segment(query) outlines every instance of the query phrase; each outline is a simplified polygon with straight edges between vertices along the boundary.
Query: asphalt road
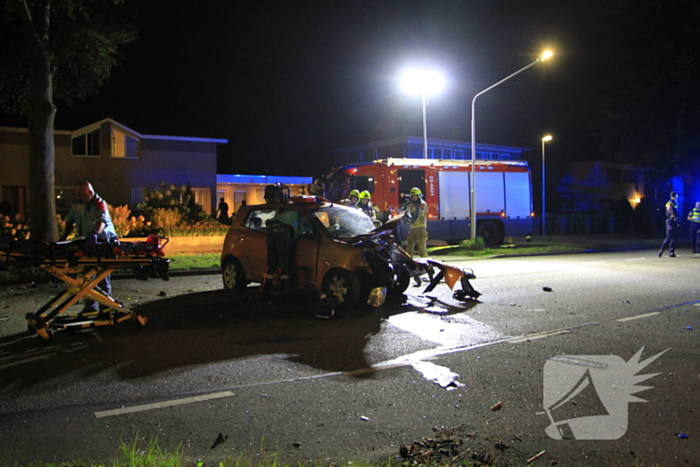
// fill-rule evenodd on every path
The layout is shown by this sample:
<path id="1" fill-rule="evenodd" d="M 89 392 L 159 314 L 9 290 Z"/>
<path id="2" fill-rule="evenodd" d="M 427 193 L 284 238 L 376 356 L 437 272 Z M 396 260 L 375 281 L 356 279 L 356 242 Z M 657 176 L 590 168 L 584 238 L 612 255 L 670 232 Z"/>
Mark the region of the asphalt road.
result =
<path id="1" fill-rule="evenodd" d="M 157 438 L 165 449 L 181 445 L 186 461 L 204 460 L 206 466 L 243 454 L 256 458 L 277 455 L 282 462 L 381 461 L 397 456 L 403 443 L 415 455 L 428 451 L 462 459 L 483 458 L 520 465 L 545 450 L 535 465 L 654 465 L 700 465 L 700 338 L 700 303 L 698 278 L 700 257 L 681 250 L 677 258 L 657 258 L 654 250 L 475 260 L 454 263 L 474 270 L 478 278 L 472 284 L 483 294 L 478 301 L 457 302 L 443 284 L 427 297 L 411 286 L 405 299 L 378 309 L 350 310 L 329 321 L 314 319 L 313 300 L 302 297 L 261 301 L 254 292 L 240 295 L 221 290 L 219 276 L 178 277 L 168 281 L 115 280 L 113 294 L 149 320 L 144 329 L 136 331 L 129 323 L 74 333 L 61 332 L 45 346 L 26 332 L 24 313 L 34 311 L 64 287 L 58 284 L 4 286 L 0 296 L 0 461 L 63 461 L 75 459 L 105 463 L 116 456 L 120 441 Z M 636 393 L 633 384 L 650 388 Z M 656 375 L 645 380 L 634 375 Z"/>

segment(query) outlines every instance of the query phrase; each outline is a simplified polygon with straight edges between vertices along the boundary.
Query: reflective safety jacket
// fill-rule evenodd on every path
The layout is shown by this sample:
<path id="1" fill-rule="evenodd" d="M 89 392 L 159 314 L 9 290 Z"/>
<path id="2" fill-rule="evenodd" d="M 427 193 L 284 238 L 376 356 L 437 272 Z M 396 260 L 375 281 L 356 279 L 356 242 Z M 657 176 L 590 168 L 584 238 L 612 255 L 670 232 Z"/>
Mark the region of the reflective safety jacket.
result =
<path id="1" fill-rule="evenodd" d="M 665 206 L 666 216 L 668 218 L 677 218 L 677 202 L 672 199 L 667 202 Z"/>
<path id="2" fill-rule="evenodd" d="M 411 228 L 418 228 L 427 226 L 426 221 L 427 207 L 427 203 L 421 197 L 416 201 L 411 200 L 409 203 L 408 209 L 412 219 Z"/>
<path id="3" fill-rule="evenodd" d="M 691 222 L 696 223 L 700 223 L 700 209 L 698 208 L 693 208 L 690 212 L 688 216 L 688 220 Z"/>

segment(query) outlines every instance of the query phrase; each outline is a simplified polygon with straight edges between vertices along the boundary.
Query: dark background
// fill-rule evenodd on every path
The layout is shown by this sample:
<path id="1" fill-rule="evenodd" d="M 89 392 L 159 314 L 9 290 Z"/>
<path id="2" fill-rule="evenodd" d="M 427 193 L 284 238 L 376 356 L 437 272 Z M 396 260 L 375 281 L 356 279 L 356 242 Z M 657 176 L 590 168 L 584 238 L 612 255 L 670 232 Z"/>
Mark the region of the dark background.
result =
<path id="1" fill-rule="evenodd" d="M 551 132 L 555 139 L 547 145 L 548 173 L 578 159 L 617 160 L 645 165 L 656 162 L 666 175 L 695 160 L 697 153 L 698 92 L 690 85 L 667 79 L 676 61 L 689 57 L 677 81 L 697 78 L 697 59 L 692 62 L 698 31 L 698 7 L 689 1 L 506 1 L 502 0 L 382 1 L 240 1 L 126 0 L 138 23 L 139 39 L 124 49 L 124 60 L 98 95 L 69 107 L 59 101 L 55 128 L 73 130 L 108 116 L 141 133 L 229 139 L 220 149 L 219 172 L 285 175 L 317 175 L 331 166 L 325 152 L 338 147 L 404 135 L 422 136 L 421 98 L 403 95 L 398 86 L 399 72 L 407 65 L 433 66 L 444 71 L 449 84 L 442 94 L 431 98 L 428 108 L 428 136 L 470 141 L 471 98 L 477 93 L 535 60 L 548 47 L 557 54 L 477 99 L 477 142 L 532 148 L 529 158 L 534 173 L 541 168 L 541 136 Z M 683 102 L 683 146 L 679 148 L 669 132 L 679 124 L 675 114 Z M 4 116 L 4 123 L 27 125 L 24 119 Z M 664 147 L 676 154 L 662 163 Z"/>

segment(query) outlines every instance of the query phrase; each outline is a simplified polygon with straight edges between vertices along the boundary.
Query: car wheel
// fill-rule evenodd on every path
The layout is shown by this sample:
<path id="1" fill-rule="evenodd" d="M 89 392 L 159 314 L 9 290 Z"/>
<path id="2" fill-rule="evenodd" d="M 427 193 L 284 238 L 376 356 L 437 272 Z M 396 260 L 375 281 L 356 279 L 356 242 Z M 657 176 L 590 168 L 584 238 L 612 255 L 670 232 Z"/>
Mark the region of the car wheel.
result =
<path id="1" fill-rule="evenodd" d="M 335 296 L 338 308 L 349 308 L 355 306 L 359 300 L 360 292 L 360 283 L 358 278 L 354 273 L 341 269 L 333 269 L 327 273 L 323 281 L 322 288 L 323 293 L 329 296 Z"/>
<path id="2" fill-rule="evenodd" d="M 400 295 L 405 292 L 409 285 L 411 276 L 407 268 L 403 266 L 398 266 L 396 273 L 396 279 L 394 284 L 389 290 L 389 295 L 396 296 Z"/>
<path id="3" fill-rule="evenodd" d="M 477 236 L 483 238 L 484 244 L 487 247 L 495 247 L 501 245 L 501 231 L 499 227 L 494 222 L 486 221 L 478 225 L 477 232 Z"/>
<path id="4" fill-rule="evenodd" d="M 222 275 L 224 288 L 231 290 L 244 290 L 246 285 L 244 272 L 239 260 L 234 257 L 229 257 L 225 259 L 222 268 Z"/>

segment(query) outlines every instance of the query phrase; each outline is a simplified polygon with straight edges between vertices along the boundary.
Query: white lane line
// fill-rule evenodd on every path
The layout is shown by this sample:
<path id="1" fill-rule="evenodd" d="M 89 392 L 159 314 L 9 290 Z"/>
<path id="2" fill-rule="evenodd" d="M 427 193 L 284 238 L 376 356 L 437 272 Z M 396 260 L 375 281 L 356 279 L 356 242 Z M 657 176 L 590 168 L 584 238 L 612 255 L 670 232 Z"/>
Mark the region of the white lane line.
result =
<path id="1" fill-rule="evenodd" d="M 628 317 L 622 318 L 615 320 L 618 322 L 623 322 L 635 320 L 653 316 L 658 315 L 661 313 L 659 312 L 650 312 L 652 313 L 647 313 Z"/>
<path id="2" fill-rule="evenodd" d="M 96 418 L 100 418 L 120 415 L 170 407 L 204 401 L 235 396 L 231 391 L 223 391 L 223 392 L 208 394 L 209 395 L 196 396 L 185 398 L 142 405 L 97 412 L 94 414 Z"/>
<path id="3" fill-rule="evenodd" d="M 570 330 L 562 330 L 558 331 L 536 334 L 529 335 L 522 338 L 515 339 L 507 341 L 512 344 L 515 344 L 545 338 L 561 334 L 565 334 L 570 332 Z"/>

